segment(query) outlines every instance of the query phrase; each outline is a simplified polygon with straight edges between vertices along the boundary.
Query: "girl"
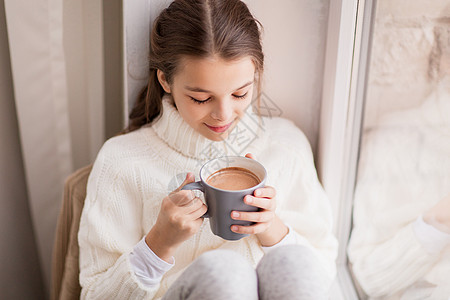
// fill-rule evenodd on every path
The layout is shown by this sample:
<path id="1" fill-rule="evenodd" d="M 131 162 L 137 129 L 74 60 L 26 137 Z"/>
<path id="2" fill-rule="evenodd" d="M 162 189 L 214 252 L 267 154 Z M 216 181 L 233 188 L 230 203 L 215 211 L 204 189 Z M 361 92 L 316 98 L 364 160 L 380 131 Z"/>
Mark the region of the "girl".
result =
<path id="1" fill-rule="evenodd" d="M 309 144 L 301 131 L 286 119 L 257 117 L 251 109 L 254 87 L 259 100 L 263 60 L 258 24 L 244 3 L 238 0 L 175 0 L 155 21 L 151 35 L 149 82 L 130 115 L 130 124 L 123 134 L 107 141 L 99 153 L 88 181 L 87 195 L 79 229 L 80 261 L 80 280 L 83 298 L 88 299 L 293 299 L 326 299 L 328 288 L 335 274 L 336 241 L 331 232 L 331 208 L 317 177 Z M 246 155 L 251 158 L 256 157 L 268 169 L 267 186 L 246 197 L 244 202 L 259 208 L 258 212 L 248 213 L 233 211 L 230 216 L 234 219 L 255 222 L 252 226 L 231 226 L 231 230 L 250 235 L 238 241 L 226 241 L 212 234 L 207 219 L 200 218 L 208 209 L 191 191 L 181 190 L 181 186 L 194 181 L 202 164 L 210 159 L 226 155 Z M 185 181 L 168 195 L 167 186 L 183 173 Z"/>

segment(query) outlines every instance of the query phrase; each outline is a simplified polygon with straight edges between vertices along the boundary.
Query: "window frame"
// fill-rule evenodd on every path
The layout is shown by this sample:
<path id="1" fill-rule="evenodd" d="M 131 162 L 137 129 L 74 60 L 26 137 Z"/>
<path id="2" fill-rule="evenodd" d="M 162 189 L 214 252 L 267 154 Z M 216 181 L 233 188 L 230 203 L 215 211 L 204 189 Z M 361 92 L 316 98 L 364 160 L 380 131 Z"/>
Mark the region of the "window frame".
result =
<path id="1" fill-rule="evenodd" d="M 323 90 L 319 136 L 318 153 L 318 169 L 319 177 L 330 199 L 334 214 L 334 231 L 339 243 L 339 247 L 337 259 L 337 276 L 334 286 L 333 299 L 354 299 L 365 298 L 364 294 L 353 280 L 347 257 L 347 246 L 351 231 L 352 221 L 353 196 L 356 178 L 359 153 L 360 139 L 369 67 L 373 22 L 375 16 L 376 0 L 340 0 L 330 2 Z"/>

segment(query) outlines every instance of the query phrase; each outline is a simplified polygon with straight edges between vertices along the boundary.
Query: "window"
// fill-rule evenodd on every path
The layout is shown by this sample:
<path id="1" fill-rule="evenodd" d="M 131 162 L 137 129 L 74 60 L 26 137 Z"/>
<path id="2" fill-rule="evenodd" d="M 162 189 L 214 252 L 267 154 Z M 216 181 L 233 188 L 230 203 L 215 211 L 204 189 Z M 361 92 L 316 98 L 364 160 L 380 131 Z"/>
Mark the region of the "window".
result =
<path id="1" fill-rule="evenodd" d="M 450 121 L 450 73 L 449 4 L 444 1 L 429 2 L 416 0 L 407 2 L 377 1 L 341 1 L 330 6 L 327 56 L 319 149 L 320 176 L 335 208 L 336 232 L 340 242 L 338 262 L 337 299 L 367 299 L 368 295 L 388 299 L 411 298 L 412 294 L 419 299 L 447 299 L 450 294 L 450 268 L 446 265 L 450 254 L 449 229 L 437 222 L 430 230 L 430 223 L 419 220 L 421 215 L 425 218 L 430 210 L 436 210 L 450 202 Z"/>

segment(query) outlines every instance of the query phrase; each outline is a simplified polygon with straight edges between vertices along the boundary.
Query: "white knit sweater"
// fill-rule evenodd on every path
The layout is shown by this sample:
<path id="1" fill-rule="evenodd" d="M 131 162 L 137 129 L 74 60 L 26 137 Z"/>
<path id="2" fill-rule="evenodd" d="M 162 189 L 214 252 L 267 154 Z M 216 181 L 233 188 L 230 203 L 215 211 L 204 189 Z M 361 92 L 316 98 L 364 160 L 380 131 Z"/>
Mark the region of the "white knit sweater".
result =
<path id="1" fill-rule="evenodd" d="M 198 233 L 181 245 L 175 253 L 175 266 L 164 275 L 159 285 L 149 288 L 143 286 L 133 272 L 129 260 L 129 253 L 155 223 L 159 212 L 161 200 L 178 185 L 176 179 L 190 171 L 197 175 L 202 164 L 212 158 L 224 155 L 244 155 L 250 151 L 266 168 L 268 173 L 267 184 L 277 189 L 277 215 L 303 238 L 298 242 L 313 249 L 330 278 L 334 278 L 337 242 L 331 231 L 332 218 L 330 205 L 317 177 L 309 144 L 303 133 L 290 121 L 280 118 L 259 118 L 249 109 L 244 117 L 226 140 L 219 142 L 210 141 L 193 130 L 182 118 L 173 105 L 170 97 L 165 97 L 163 103 L 163 114 L 153 124 L 130 133 L 112 138 L 105 143 L 98 155 L 88 182 L 87 195 L 81 219 L 79 234 L 80 256 L 80 279 L 83 299 L 159 299 L 186 267 L 203 252 L 214 249 L 229 249 L 239 252 L 255 267 L 264 253 L 256 237 L 250 236 L 237 241 L 226 241 L 212 234 L 206 218 Z"/>
<path id="2" fill-rule="evenodd" d="M 446 244 L 438 247 L 440 251 L 436 253 L 428 252 L 424 239 L 431 243 L 431 239 L 435 239 L 435 244 L 442 244 L 443 238 L 438 236 L 433 237 L 427 232 L 425 236 L 417 230 L 417 218 L 450 193 L 450 94 L 442 84 L 420 107 L 388 115 L 374 128 L 367 132 L 364 138 L 354 205 L 354 227 L 349 245 L 349 257 L 353 267 L 353 272 L 364 290 L 373 299 L 413 299 L 450 300 L 450 246 L 447 235 Z"/>

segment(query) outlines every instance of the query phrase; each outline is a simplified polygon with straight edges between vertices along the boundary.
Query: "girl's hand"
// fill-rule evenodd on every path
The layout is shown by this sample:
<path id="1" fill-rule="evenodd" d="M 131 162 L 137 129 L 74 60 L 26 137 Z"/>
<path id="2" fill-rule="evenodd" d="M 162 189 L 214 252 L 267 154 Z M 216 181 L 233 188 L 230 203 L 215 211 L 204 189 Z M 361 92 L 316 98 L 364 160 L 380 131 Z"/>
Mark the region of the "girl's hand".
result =
<path id="1" fill-rule="evenodd" d="M 207 207 L 199 198 L 195 197 L 193 191 L 189 190 L 180 190 L 184 185 L 196 181 L 192 173 L 188 173 L 185 180 L 178 188 L 163 199 L 160 211 L 156 222 L 146 237 L 146 243 L 158 257 L 169 262 L 175 251 L 181 243 L 188 239 L 196 233 L 197 233 L 203 221 L 202 215 L 207 211 Z"/>
<path id="2" fill-rule="evenodd" d="M 251 212 L 231 211 L 231 219 L 255 222 L 255 225 L 246 226 L 232 225 L 231 229 L 233 232 L 245 234 L 256 234 L 262 246 L 271 246 L 281 241 L 288 232 L 288 227 L 275 215 L 276 205 L 276 189 L 267 185 L 266 187 L 255 190 L 253 195 L 248 195 L 244 197 L 244 202 L 249 205 L 254 206 L 259 208 L 259 211 L 255 212 Z M 247 154 L 246 157 L 254 159 L 253 154 Z"/>
<path id="3" fill-rule="evenodd" d="M 425 222 L 446 233 L 450 233 L 450 194 L 448 196 L 439 201 L 439 202 L 424 214 L 423 218 Z"/>

